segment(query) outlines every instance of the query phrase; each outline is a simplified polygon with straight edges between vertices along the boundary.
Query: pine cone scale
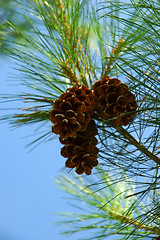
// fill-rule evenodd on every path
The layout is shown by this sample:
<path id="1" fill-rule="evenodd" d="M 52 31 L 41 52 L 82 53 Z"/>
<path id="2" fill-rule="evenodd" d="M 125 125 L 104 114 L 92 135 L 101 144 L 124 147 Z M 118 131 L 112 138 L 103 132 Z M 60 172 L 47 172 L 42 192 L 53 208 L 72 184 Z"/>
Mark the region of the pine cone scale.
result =
<path id="1" fill-rule="evenodd" d="M 85 132 L 78 132 L 76 136 L 75 137 L 64 140 L 60 137 L 60 142 L 65 145 L 61 150 L 61 155 L 68 159 L 66 161 L 65 166 L 69 168 L 73 168 L 76 167 L 76 170 L 75 170 L 77 174 L 83 174 L 84 172 L 88 175 L 92 174 L 91 173 L 91 169 L 96 166 L 98 165 L 97 157 L 99 150 L 96 146 L 97 142 L 97 140 L 95 136 L 97 133 L 97 129 L 94 121 L 92 120 L 91 120 Z"/>
<path id="2" fill-rule="evenodd" d="M 65 166 L 69 168 L 75 168 L 76 173 L 90 175 L 93 168 L 98 165 L 97 157 L 99 150 L 96 146 L 98 142 L 95 136 L 98 132 L 95 123 L 91 118 L 94 113 L 96 105 L 96 110 L 100 112 L 101 117 L 105 119 L 109 119 L 113 125 L 117 126 L 122 125 L 127 126 L 135 118 L 137 106 L 135 95 L 129 91 L 128 85 L 121 83 L 120 79 L 105 76 L 93 85 L 93 91 L 88 88 L 84 85 L 80 85 L 70 88 L 57 99 L 54 104 L 49 116 L 52 123 L 53 123 L 52 130 L 55 133 L 60 135 L 59 141 L 65 146 L 61 150 L 61 155 L 66 158 Z"/>
<path id="3" fill-rule="evenodd" d="M 52 131 L 56 134 L 63 135 L 61 136 L 71 137 L 76 136 L 77 132 L 80 131 L 85 131 L 86 128 L 91 118 L 90 116 L 94 113 L 94 97 L 92 91 L 90 89 L 83 85 L 78 85 L 67 90 L 66 93 L 61 94 L 61 95 L 55 102 L 49 116 L 51 121 L 55 126 L 52 127 Z M 68 128 L 68 132 L 67 134 L 67 130 Z"/>
<path id="4" fill-rule="evenodd" d="M 115 78 L 111 78 L 107 76 L 104 76 L 101 80 L 97 82 L 93 85 L 93 89 L 95 98 L 96 107 L 100 110 L 100 114 L 102 118 L 107 119 L 117 118 L 118 119 L 111 120 L 112 124 L 117 126 L 122 125 L 126 126 L 127 125 L 133 120 L 136 114 L 131 112 L 136 110 L 137 106 L 136 99 L 134 94 L 130 92 L 127 85 L 122 83 L 119 79 Z M 129 113 L 127 114 L 124 116 L 125 113 Z"/>

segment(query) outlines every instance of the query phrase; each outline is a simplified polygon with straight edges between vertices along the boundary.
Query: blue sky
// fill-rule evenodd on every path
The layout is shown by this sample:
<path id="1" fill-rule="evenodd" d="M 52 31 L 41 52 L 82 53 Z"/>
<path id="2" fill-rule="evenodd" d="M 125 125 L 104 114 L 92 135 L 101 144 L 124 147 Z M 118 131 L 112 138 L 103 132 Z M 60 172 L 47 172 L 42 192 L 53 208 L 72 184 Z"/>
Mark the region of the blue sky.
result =
<path id="1" fill-rule="evenodd" d="M 49 142 L 43 143 L 32 151 L 33 152 L 28 153 L 29 149 L 25 148 L 25 145 L 35 138 L 24 138 L 24 137 L 34 133 L 35 126 L 28 126 L 12 130 L 10 124 L 1 122 L 0 126 L 1 134 L 0 142 L 2 154 L 0 160 L 0 191 L 1 199 L 0 210 L 1 214 L 0 223 L 0 240 L 63 240 L 67 237 L 60 235 L 61 226 L 55 225 L 56 217 L 55 213 L 62 211 L 71 210 L 66 199 L 62 199 L 63 193 L 55 184 L 54 179 L 58 177 L 58 175 L 62 173 L 61 168 L 63 168 L 65 160 L 60 154 L 60 149 L 61 145 L 57 139 Z M 11 83 L 7 82 L 9 70 L 12 74 L 13 70 L 9 67 L 10 63 L 8 59 L 0 56 L 0 70 L 1 76 L 0 89 L 0 93 L 15 93 L 16 88 L 8 85 Z M 16 107 L 17 103 L 12 103 L 8 104 L 1 104 L 0 108 L 10 107 Z M 67 238 L 70 240 L 75 239 L 74 236 Z M 1 114 L 5 113 L 1 110 Z"/>

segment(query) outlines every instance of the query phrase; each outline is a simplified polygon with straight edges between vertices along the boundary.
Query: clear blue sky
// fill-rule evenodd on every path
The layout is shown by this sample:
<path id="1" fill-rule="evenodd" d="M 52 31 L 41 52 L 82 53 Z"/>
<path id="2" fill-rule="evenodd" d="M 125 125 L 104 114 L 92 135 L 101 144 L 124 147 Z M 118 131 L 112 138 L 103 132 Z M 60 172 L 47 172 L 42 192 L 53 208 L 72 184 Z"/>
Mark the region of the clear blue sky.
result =
<path id="1" fill-rule="evenodd" d="M 60 154 L 60 145 L 57 139 L 46 143 L 43 143 L 30 153 L 28 153 L 29 149 L 25 149 L 25 145 L 31 141 L 31 138 L 23 138 L 23 137 L 33 133 L 35 126 L 24 127 L 12 130 L 8 123 L 1 124 L 0 127 L 1 134 L 0 141 L 1 146 L 0 171 L 0 202 L 1 200 L 0 209 L 0 240 L 63 240 L 67 238 L 59 234 L 62 227 L 54 224 L 57 218 L 55 213 L 61 211 L 68 211 L 71 209 L 68 205 L 66 199 L 62 199 L 63 191 L 59 190 L 53 180 L 58 177 L 58 174 L 61 174 L 61 169 L 64 165 L 65 159 Z M 0 85 L 0 93 L 15 93 L 16 88 L 9 85 L 7 72 L 10 70 L 11 74 L 13 70 L 9 68 L 9 61 L 0 55 L 0 74 L 1 78 Z M 9 104 L 1 104 L 0 108 L 10 107 L 16 107 L 16 104 L 11 103 Z M 67 237 L 69 240 L 76 239 L 74 237 Z M 3 114 L 4 110 L 0 112 Z"/>

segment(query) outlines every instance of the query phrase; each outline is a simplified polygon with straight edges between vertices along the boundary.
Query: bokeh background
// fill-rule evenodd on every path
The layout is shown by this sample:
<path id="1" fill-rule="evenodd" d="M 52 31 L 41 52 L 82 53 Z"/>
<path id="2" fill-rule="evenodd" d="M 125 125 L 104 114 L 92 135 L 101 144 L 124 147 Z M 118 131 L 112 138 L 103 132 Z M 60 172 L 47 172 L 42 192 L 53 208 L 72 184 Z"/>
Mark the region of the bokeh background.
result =
<path id="1" fill-rule="evenodd" d="M 25 146 L 33 140 L 37 138 L 35 131 L 36 125 L 13 129 L 7 121 L 4 122 L 0 121 L 0 147 L 1 151 L 0 162 L 0 240 L 62 240 L 67 239 L 59 233 L 63 228 L 55 223 L 58 219 L 56 213 L 59 212 L 69 210 L 70 208 L 67 200 L 61 198 L 65 196 L 56 186 L 55 180 L 62 171 L 64 164 L 64 160 L 60 154 L 60 144 L 58 139 L 48 142 L 43 143 L 30 152 L 31 148 L 25 148 Z M 16 17 L 19 21 L 19 27 L 24 30 L 28 28 L 27 22 L 20 14 L 20 9 L 17 7 L 18 1 L 6 0 L 0 0 L 0 95 L 16 93 L 26 91 L 23 85 L 17 86 L 18 81 L 15 81 L 15 74 L 20 74 L 15 71 L 17 64 L 4 53 L 5 44 L 10 42 L 10 40 L 19 40 L 19 37 L 16 32 L 10 32 L 7 26 L 7 21 L 14 23 Z M 1 102 L 0 107 L 0 113 L 1 117 L 7 114 L 16 113 L 17 109 L 22 107 L 20 102 Z M 20 1 L 21 4 L 26 4 L 25 0 L 22 2 Z M 18 75 L 17 80 L 21 78 Z M 13 47 L 10 43 L 9 47 Z M 71 237 L 68 239 L 75 239 Z"/>
<path id="2" fill-rule="evenodd" d="M 55 223 L 60 219 L 57 215 L 58 212 L 74 211 L 69 200 L 64 192 L 57 187 L 55 181 L 60 174 L 72 175 L 64 169 L 65 160 L 60 154 L 61 145 L 57 137 L 56 139 L 42 143 L 30 152 L 31 148 L 25 148 L 26 145 L 38 137 L 35 132 L 36 124 L 15 129 L 6 121 L 0 121 L 0 147 L 1 151 L 0 164 L 0 240 L 63 240 L 67 238 L 59 233 L 66 227 Z M 13 59 L 10 59 L 4 51 L 6 42 L 12 48 L 10 41 L 22 41 L 17 34 L 17 32 L 9 31 L 6 20 L 17 24 L 16 19 L 18 19 L 19 29 L 24 30 L 28 29 L 27 21 L 21 16 L 21 12 L 16 3 L 25 4 L 27 0 L 22 1 L 16 0 L 0 0 L 0 95 L 7 94 L 13 94 L 28 91 L 24 86 L 19 84 L 20 79 L 21 81 L 20 73 L 15 70 L 18 66 Z M 0 102 L 0 113 L 1 117 L 8 114 L 15 113 L 25 105 L 22 103 L 13 101 L 11 102 Z M 75 239 L 75 235 L 67 237 L 70 240 Z M 84 238 L 79 235 L 78 238 Z"/>
<path id="3" fill-rule="evenodd" d="M 66 196 L 56 185 L 55 180 L 58 176 L 58 175 L 63 173 L 62 167 L 63 168 L 65 159 L 60 154 L 60 144 L 58 139 L 42 143 L 29 153 L 30 148 L 25 148 L 25 145 L 32 141 L 36 135 L 34 136 L 35 126 L 19 127 L 21 128 L 14 129 L 6 122 L 0 122 L 0 144 L 1 148 L 0 167 L 0 236 L 0 240 L 64 240 L 66 237 L 60 234 L 62 227 L 55 223 L 58 219 L 56 213 L 58 212 L 71 210 L 69 204 L 69 200 L 61 198 Z M 0 57 L 0 94 L 4 94 L 16 92 L 24 90 L 22 85 L 19 89 L 13 82 L 12 76 L 15 72 L 14 67 L 14 61 L 1 54 Z M 1 115 L 11 113 L 11 108 L 19 108 L 21 103 L 11 102 L 9 103 L 0 103 Z M 71 240 L 75 238 L 74 237 L 67 238 Z M 7 108 L 7 111 L 2 110 Z M 66 172 L 63 174 L 70 174 Z M 31 137 L 27 136 L 34 135 Z"/>

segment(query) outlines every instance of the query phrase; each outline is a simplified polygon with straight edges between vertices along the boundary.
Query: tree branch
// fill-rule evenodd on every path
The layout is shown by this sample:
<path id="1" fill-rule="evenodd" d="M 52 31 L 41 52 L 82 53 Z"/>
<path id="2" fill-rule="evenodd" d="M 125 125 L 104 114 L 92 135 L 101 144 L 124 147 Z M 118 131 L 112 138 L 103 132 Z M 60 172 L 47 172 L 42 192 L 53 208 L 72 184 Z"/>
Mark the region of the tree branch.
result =
<path id="1" fill-rule="evenodd" d="M 159 165 L 160 165 L 160 158 L 144 146 L 142 143 L 138 142 L 138 140 L 136 139 L 122 127 L 120 126 L 114 126 L 118 132 L 124 136 L 131 144 L 137 147 L 138 150 L 142 152 L 146 155 L 156 163 Z"/>
<path id="2" fill-rule="evenodd" d="M 130 217 L 122 214 L 118 212 L 118 209 L 115 209 L 111 208 L 113 209 L 109 210 L 111 215 L 115 217 L 115 220 L 119 220 L 120 221 L 125 223 L 123 224 L 131 225 L 137 227 L 139 229 L 146 229 L 144 230 L 149 231 L 154 234 L 158 234 L 156 235 L 160 234 L 160 230 L 156 227 L 147 226 L 146 224 L 143 224 L 135 219 L 133 219 Z"/>

